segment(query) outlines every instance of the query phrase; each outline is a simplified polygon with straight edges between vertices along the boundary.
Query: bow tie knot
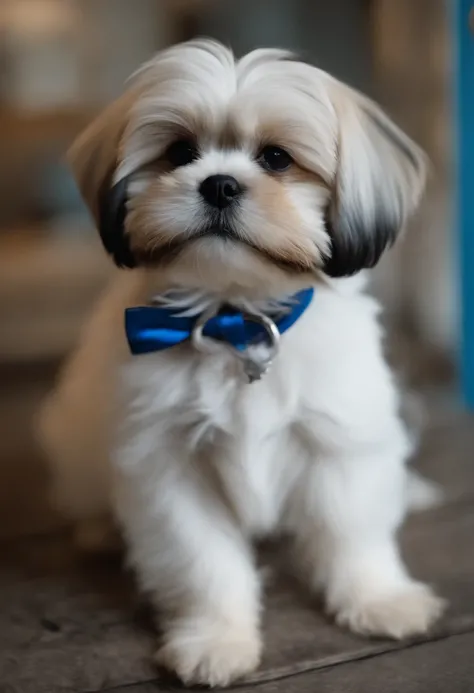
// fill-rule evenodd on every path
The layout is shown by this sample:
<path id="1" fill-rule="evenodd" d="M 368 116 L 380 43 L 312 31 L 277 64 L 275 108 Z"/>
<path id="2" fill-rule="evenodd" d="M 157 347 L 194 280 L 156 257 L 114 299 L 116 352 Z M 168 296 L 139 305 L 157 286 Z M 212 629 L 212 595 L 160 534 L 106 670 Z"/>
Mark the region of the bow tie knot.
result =
<path id="1" fill-rule="evenodd" d="M 270 323 L 281 335 L 294 324 L 309 306 L 313 297 L 314 289 L 310 288 L 295 294 L 285 306 L 286 310 L 275 321 L 269 316 L 247 313 L 226 304 L 215 314 L 203 321 L 203 316 L 197 315 L 192 317 L 180 315 L 176 308 L 150 305 L 128 308 L 125 312 L 125 329 L 131 353 L 135 355 L 160 351 L 183 343 L 193 338 L 199 325 L 200 338 L 206 338 L 229 345 L 240 351 L 244 351 L 250 346 L 268 341 Z"/>

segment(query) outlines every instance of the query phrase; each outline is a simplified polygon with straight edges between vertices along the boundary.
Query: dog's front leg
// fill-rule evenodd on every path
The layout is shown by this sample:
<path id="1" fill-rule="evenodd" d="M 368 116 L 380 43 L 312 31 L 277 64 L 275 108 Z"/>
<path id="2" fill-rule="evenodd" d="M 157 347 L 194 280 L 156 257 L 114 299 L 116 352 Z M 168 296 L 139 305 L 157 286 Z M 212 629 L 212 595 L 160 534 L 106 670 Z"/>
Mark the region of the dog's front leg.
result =
<path id="1" fill-rule="evenodd" d="M 174 672 L 187 684 L 225 685 L 257 667 L 260 658 L 261 640 L 259 629 L 260 586 L 250 547 L 218 493 L 199 466 L 199 461 L 191 459 L 176 441 L 161 440 L 156 451 L 137 462 L 133 457 L 137 451 L 146 449 L 146 438 L 141 445 L 137 437 L 121 454 L 123 460 L 117 492 L 117 510 L 123 526 L 131 560 L 143 589 L 151 595 L 157 609 L 163 618 L 163 643 L 157 654 L 158 662 Z"/>
<path id="2" fill-rule="evenodd" d="M 400 556 L 396 538 L 396 532 L 404 514 L 406 486 L 404 456 L 397 442 L 388 441 L 384 446 L 357 450 L 357 444 L 323 455 L 309 468 L 293 499 L 290 510 L 291 526 L 296 538 L 297 557 L 304 568 L 306 578 L 313 590 L 322 592 L 329 612 L 335 615 L 337 622 L 363 634 L 401 638 L 426 631 L 442 611 L 443 603 L 428 587 L 410 577 Z"/>

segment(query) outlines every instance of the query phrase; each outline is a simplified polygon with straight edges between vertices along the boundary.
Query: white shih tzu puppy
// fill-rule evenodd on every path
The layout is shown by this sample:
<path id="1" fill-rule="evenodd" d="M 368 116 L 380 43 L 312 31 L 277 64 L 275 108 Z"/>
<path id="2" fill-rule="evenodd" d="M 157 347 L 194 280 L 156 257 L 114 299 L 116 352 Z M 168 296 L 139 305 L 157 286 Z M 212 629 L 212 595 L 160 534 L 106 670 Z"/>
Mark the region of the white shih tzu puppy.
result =
<path id="1" fill-rule="evenodd" d="M 370 101 L 323 72 L 279 50 L 257 50 L 238 60 L 218 42 L 200 40 L 173 47 L 157 55 L 136 74 L 126 92 L 81 136 L 71 151 L 71 162 L 83 195 L 93 213 L 105 247 L 122 270 L 98 307 L 58 388 L 42 413 L 42 436 L 54 469 L 56 501 L 77 522 L 104 518 L 112 512 L 121 526 L 141 588 L 148 593 L 161 616 L 165 634 L 157 659 L 187 683 L 225 685 L 259 665 L 261 588 L 252 550 L 252 541 L 280 532 L 293 537 L 294 561 L 310 590 L 320 592 L 338 623 L 360 633 L 398 638 L 426 631 L 442 611 L 442 600 L 408 574 L 397 548 L 396 533 L 407 508 L 407 461 L 411 445 L 398 413 L 399 397 L 382 353 L 377 303 L 365 293 L 361 270 L 375 265 L 417 204 L 424 183 L 425 161 L 419 149 Z"/>

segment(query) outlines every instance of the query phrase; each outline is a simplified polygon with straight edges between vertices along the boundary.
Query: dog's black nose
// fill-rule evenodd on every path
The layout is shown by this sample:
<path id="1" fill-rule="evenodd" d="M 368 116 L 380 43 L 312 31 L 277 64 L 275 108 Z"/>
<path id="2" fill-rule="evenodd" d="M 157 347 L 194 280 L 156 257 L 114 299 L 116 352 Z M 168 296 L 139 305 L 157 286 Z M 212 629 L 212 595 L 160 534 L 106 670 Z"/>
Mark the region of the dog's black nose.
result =
<path id="1" fill-rule="evenodd" d="M 242 189 L 237 180 L 233 177 L 229 175 L 217 174 L 206 178 L 200 185 L 199 191 L 206 202 L 215 207 L 222 209 L 228 206 L 242 193 Z"/>

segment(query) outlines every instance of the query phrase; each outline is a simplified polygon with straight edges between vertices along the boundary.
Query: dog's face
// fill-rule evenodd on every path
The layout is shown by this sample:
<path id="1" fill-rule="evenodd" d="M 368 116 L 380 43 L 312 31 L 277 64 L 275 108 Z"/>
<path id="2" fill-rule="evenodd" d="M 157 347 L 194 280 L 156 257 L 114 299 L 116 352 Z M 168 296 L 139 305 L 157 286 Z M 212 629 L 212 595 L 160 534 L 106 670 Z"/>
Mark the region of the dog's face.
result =
<path id="1" fill-rule="evenodd" d="M 424 157 L 420 151 L 374 104 L 321 71 L 276 50 L 254 51 L 238 62 L 221 44 L 205 40 L 179 45 L 161 53 L 136 75 L 130 89 L 83 134 L 71 151 L 71 161 L 84 196 L 95 216 L 106 248 L 120 266 L 152 265 L 172 273 L 177 282 L 246 286 L 292 278 L 305 284 L 321 271 L 331 276 L 347 276 L 374 264 L 395 238 L 418 199 L 424 182 Z"/>

